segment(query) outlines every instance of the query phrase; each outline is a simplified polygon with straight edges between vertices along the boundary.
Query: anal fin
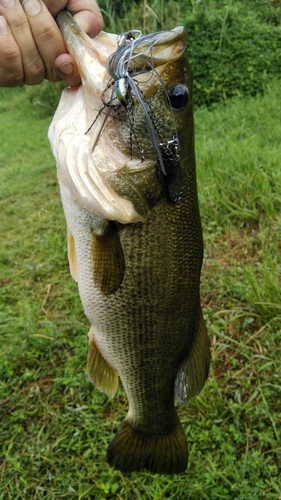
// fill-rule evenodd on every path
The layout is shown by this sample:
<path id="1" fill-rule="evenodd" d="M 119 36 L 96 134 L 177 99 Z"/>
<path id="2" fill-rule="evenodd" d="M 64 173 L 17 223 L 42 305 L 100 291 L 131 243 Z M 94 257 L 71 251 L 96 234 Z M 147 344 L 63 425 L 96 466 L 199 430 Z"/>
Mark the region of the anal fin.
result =
<path id="1" fill-rule="evenodd" d="M 92 382 L 97 388 L 103 392 L 112 397 L 114 396 L 118 388 L 118 374 L 116 370 L 109 365 L 100 352 L 96 345 L 92 329 L 92 327 L 89 332 L 89 347 L 87 363 L 87 370 L 89 377 Z"/>
<path id="2" fill-rule="evenodd" d="M 179 403 L 182 403 L 186 398 L 189 399 L 199 393 L 203 387 L 208 376 L 209 368 L 211 359 L 210 344 L 204 319 L 202 313 L 201 307 L 199 307 L 199 315 L 197 329 L 191 350 L 180 366 L 177 375 L 175 383 L 175 395 Z"/>
<path id="3" fill-rule="evenodd" d="M 118 290 L 121 285 L 124 275 L 125 269 L 125 265 L 122 247 L 119 237 L 113 223 L 108 223 L 105 231 L 101 234 L 92 233 L 92 256 L 93 274 L 95 283 L 104 296 L 110 296 Z"/>

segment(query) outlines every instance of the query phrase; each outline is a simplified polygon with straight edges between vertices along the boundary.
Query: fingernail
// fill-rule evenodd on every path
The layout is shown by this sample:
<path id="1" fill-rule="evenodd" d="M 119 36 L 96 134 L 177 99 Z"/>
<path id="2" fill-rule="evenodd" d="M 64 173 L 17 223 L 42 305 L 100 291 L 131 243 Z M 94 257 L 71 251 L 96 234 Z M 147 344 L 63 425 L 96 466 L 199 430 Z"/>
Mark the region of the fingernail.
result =
<path id="1" fill-rule="evenodd" d="M 32 16 L 38 14 L 41 10 L 41 4 L 40 0 L 24 0 L 22 4 L 23 7 L 25 12 L 28 16 Z"/>
<path id="2" fill-rule="evenodd" d="M 0 0 L 0 4 L 4 7 L 13 7 L 15 4 L 15 0 Z"/>
<path id="3" fill-rule="evenodd" d="M 4 16 L 0 16 L 0 34 L 3 35 L 8 35 L 10 32 L 10 30 L 6 20 Z"/>
<path id="4" fill-rule="evenodd" d="M 74 67 L 73 64 L 69 63 L 66 63 L 59 66 L 58 65 L 58 70 L 62 73 L 68 76 L 70 76 L 72 75 L 74 71 Z"/>

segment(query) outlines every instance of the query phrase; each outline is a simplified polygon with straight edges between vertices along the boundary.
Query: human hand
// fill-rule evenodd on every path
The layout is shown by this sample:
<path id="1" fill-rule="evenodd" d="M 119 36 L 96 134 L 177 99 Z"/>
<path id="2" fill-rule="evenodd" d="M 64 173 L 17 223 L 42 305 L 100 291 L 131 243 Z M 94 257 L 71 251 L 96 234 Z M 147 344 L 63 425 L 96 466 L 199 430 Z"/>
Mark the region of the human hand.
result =
<path id="1" fill-rule="evenodd" d="M 65 8 L 70 11 L 81 28 L 92 37 L 98 34 L 103 26 L 102 15 L 95 0 L 0 0 L 0 86 L 15 86 L 23 84 L 34 85 L 41 83 L 45 78 L 52 81 L 63 79 L 70 85 L 77 85 L 81 80 L 74 59 L 68 54 L 60 31 L 54 19 L 57 14 Z"/>

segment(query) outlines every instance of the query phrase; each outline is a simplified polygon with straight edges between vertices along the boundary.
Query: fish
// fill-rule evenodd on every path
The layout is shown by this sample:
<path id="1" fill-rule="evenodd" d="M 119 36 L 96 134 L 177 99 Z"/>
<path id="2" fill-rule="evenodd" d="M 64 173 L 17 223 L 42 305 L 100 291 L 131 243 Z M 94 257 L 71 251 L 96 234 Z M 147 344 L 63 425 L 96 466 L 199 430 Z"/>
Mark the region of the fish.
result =
<path id="1" fill-rule="evenodd" d="M 200 278 L 203 255 L 203 243 L 197 191 L 192 100 L 192 71 L 186 54 L 187 36 L 184 27 L 143 35 L 140 30 L 132 30 L 118 35 L 102 32 L 92 39 L 83 32 L 68 12 L 63 11 L 56 17 L 68 51 L 74 58 L 81 76 L 81 85 L 64 89 L 48 133 L 51 148 L 56 161 L 61 197 L 67 225 L 68 258 L 71 275 L 77 283 L 84 311 L 90 323 L 87 371 L 93 385 L 113 398 L 121 381 L 129 403 L 128 412 L 108 447 L 106 459 L 109 465 L 125 474 L 147 470 L 155 474 L 179 474 L 185 472 L 188 461 L 187 439 L 175 406 L 175 398 L 180 403 L 198 394 L 207 380 L 211 357 L 209 340 L 200 304 Z"/>

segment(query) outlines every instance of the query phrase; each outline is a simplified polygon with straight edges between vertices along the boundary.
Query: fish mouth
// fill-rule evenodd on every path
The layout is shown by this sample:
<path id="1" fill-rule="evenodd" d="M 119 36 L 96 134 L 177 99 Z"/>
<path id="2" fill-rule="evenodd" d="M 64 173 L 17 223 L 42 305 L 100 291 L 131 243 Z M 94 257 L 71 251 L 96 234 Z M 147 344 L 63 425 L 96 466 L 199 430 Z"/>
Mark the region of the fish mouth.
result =
<path id="1" fill-rule="evenodd" d="M 69 52 L 74 58 L 79 69 L 81 77 L 87 68 L 85 68 L 86 61 L 91 64 L 94 60 L 98 61 L 101 65 L 105 66 L 109 55 L 116 49 L 117 45 L 116 41 L 117 35 L 108 33 L 102 31 L 92 40 L 80 27 L 75 21 L 72 16 L 68 11 L 61 11 L 56 18 L 57 23 L 63 36 L 66 45 Z M 85 59 L 85 63 L 83 64 L 79 62 Z"/>
<path id="2" fill-rule="evenodd" d="M 49 137 L 54 155 L 57 161 L 57 171 L 60 184 L 68 190 L 76 201 L 89 210 L 103 217 L 123 223 L 144 222 L 147 218 L 155 200 L 162 199 L 163 187 L 156 176 L 157 155 L 152 146 L 142 153 L 142 147 L 133 151 L 117 128 L 115 116 L 104 101 L 105 89 L 116 81 L 109 72 L 108 62 L 118 47 L 119 35 L 102 32 L 93 39 L 84 33 L 67 11 L 62 11 L 56 18 L 69 53 L 75 60 L 82 82 L 80 86 L 64 90 L 59 106 L 49 130 Z M 180 26 L 173 30 L 154 33 L 141 38 L 127 68 L 141 87 L 143 93 L 147 98 L 156 93 L 162 75 L 166 70 L 167 63 L 171 64 L 182 56 L 186 46 L 186 34 L 184 28 Z M 149 70 L 157 68 L 157 77 L 153 83 Z"/>
<path id="3" fill-rule="evenodd" d="M 117 170 L 124 167 L 132 160 L 146 168 L 146 161 L 150 163 L 153 157 L 156 163 L 155 147 L 149 151 L 149 146 L 145 156 L 140 151 L 133 151 L 118 132 L 111 111 L 106 115 L 107 108 L 101 112 L 100 100 L 106 101 L 105 92 L 109 95 L 118 76 L 113 67 L 116 62 L 113 56 L 120 43 L 120 39 L 123 35 L 112 34 L 102 31 L 92 40 L 77 24 L 68 11 L 61 11 L 57 17 L 57 22 L 63 35 L 64 40 L 68 50 L 75 60 L 82 81 L 82 85 L 91 106 L 87 108 L 87 119 L 89 126 L 84 132 L 91 135 L 91 148 L 93 153 L 106 123 L 107 129 L 106 134 L 108 135 L 106 147 L 111 149 L 115 159 L 114 166 L 110 161 L 108 164 L 109 170 Z M 145 36 L 140 36 L 138 43 L 134 46 L 134 54 L 129 63 L 127 71 L 141 87 L 142 93 L 148 99 L 156 92 L 167 62 L 171 64 L 176 60 L 181 57 L 186 47 L 186 32 L 183 26 L 179 26 L 171 30 L 153 33 Z M 157 70 L 158 78 L 152 77 L 151 70 Z M 112 140 L 113 136 L 119 139 Z"/>
<path id="4" fill-rule="evenodd" d="M 63 11 L 58 14 L 56 20 L 62 33 L 66 45 L 69 52 L 75 59 L 83 84 L 92 81 L 99 64 L 104 69 L 105 77 L 109 77 L 106 68 L 107 62 L 112 53 L 116 51 L 118 44 L 118 35 L 108 33 L 101 31 L 95 38 L 91 39 L 77 24 L 71 15 L 68 11 Z M 136 71 L 139 66 L 143 67 L 143 59 L 147 55 L 147 65 L 145 69 L 151 69 L 152 65 L 156 68 L 168 62 L 172 62 L 180 57 L 186 49 L 186 33 L 183 26 L 179 26 L 171 30 L 156 33 L 144 37 L 143 43 L 142 40 L 135 50 L 135 57 L 131 63 L 131 69 Z M 153 47 L 151 51 L 151 43 L 153 43 Z M 153 58 L 153 64 L 150 62 Z M 94 86 L 97 83 L 95 79 Z"/>

